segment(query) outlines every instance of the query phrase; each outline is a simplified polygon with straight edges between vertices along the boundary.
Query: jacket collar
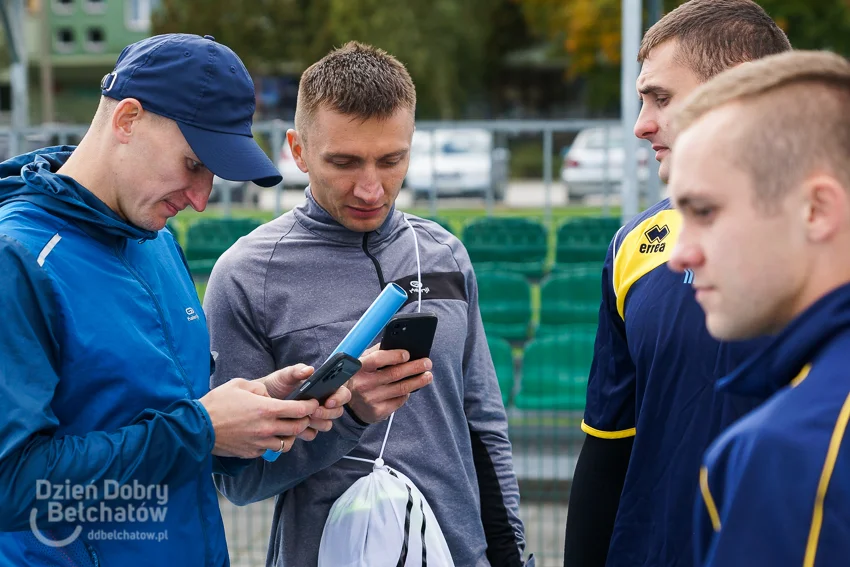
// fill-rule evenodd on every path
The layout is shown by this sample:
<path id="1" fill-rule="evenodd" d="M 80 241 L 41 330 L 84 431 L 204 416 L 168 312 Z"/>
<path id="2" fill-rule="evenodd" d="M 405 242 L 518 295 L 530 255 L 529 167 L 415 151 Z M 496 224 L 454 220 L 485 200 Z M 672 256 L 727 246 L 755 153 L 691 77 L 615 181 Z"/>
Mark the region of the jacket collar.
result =
<path id="1" fill-rule="evenodd" d="M 801 371 L 835 336 L 850 328 L 850 284 L 846 284 L 825 295 L 798 316 L 784 329 L 762 350 L 753 355 L 731 374 L 717 382 L 717 389 L 744 395 L 768 397 L 791 382 Z"/>
<path id="2" fill-rule="evenodd" d="M 313 196 L 309 186 L 305 190 L 305 202 L 292 210 L 296 219 L 304 228 L 320 237 L 342 244 L 362 246 L 365 233 L 352 231 L 339 223 L 333 216 L 320 206 Z M 379 243 L 388 239 L 395 229 L 403 223 L 402 213 L 396 210 L 394 204 L 381 226 L 374 231 L 367 233 L 370 245 Z"/>
<path id="3" fill-rule="evenodd" d="M 68 159 L 75 148 L 70 146 L 46 148 L 15 157 L 0 164 L 0 205 L 17 201 L 31 202 L 58 217 L 74 223 L 92 237 L 107 244 L 120 244 L 127 239 L 150 240 L 157 237 L 157 233 L 127 223 L 91 192 L 70 177 L 56 173 Z"/>

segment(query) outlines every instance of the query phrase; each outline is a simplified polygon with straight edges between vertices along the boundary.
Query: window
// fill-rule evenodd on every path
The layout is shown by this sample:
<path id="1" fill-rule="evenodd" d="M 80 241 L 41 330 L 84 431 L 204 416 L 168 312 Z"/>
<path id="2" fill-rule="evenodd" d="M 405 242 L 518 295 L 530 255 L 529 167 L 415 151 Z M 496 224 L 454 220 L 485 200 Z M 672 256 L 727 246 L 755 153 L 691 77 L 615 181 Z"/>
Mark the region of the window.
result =
<path id="1" fill-rule="evenodd" d="M 125 7 L 125 21 L 127 28 L 133 31 L 141 31 L 145 32 L 150 31 L 152 13 L 159 7 L 159 0 L 126 0 Z"/>
<path id="2" fill-rule="evenodd" d="M 75 38 L 74 29 L 67 27 L 63 27 L 56 30 L 55 39 L 55 48 L 57 52 L 64 53 L 68 53 L 74 51 L 76 47 L 75 42 L 76 42 Z"/>
<path id="3" fill-rule="evenodd" d="M 54 13 L 62 15 L 67 15 L 73 13 L 74 9 L 75 0 L 53 0 L 52 4 Z"/>
<path id="4" fill-rule="evenodd" d="M 85 47 L 87 51 L 96 52 L 102 52 L 105 48 L 105 33 L 102 27 L 97 26 L 93 26 L 86 29 Z"/>
<path id="5" fill-rule="evenodd" d="M 101 14 L 105 12 L 107 7 L 107 3 L 106 0 L 84 0 L 83 6 L 86 12 L 90 14 Z"/>

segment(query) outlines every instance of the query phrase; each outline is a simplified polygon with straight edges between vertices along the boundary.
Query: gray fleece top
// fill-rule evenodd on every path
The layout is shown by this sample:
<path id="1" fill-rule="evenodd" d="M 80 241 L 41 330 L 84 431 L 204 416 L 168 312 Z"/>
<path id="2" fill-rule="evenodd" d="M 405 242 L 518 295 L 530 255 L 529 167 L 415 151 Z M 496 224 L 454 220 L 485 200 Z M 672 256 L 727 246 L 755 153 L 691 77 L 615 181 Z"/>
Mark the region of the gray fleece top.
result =
<path id="1" fill-rule="evenodd" d="M 423 285 L 422 310 L 437 313 L 438 325 L 431 353 L 433 383 L 417 392 L 396 413 L 383 457 L 386 464 L 410 477 L 428 500 L 441 526 L 456 565 L 464 567 L 520 566 L 525 545 L 524 529 L 519 516 L 519 494 L 507 432 L 507 420 L 479 312 L 476 280 L 467 252 L 459 240 L 434 222 L 407 215 L 418 239 Z M 358 234 L 337 223 L 314 199 L 307 188 L 307 202 L 242 238 L 220 258 L 211 275 L 204 300 L 213 351 L 218 352 L 212 381 L 214 387 L 235 376 L 253 379 L 299 361 L 319 367 L 388 282 L 396 282 L 409 292 L 409 299 L 399 312 L 415 312 L 417 295 L 411 282 L 417 277 L 414 237 L 401 212 L 393 209 L 379 230 Z M 259 458 L 235 477 L 216 476 L 216 485 L 230 501 L 240 506 L 275 496 L 276 500 L 267 566 L 303 567 L 316 565 L 322 531 L 331 506 L 348 487 L 371 471 L 370 464 L 341 458 L 345 455 L 371 459 L 377 458 L 388 421 L 364 426 L 346 412 L 328 433 L 322 433 L 312 442 L 297 440 L 293 448 L 272 463 Z"/>

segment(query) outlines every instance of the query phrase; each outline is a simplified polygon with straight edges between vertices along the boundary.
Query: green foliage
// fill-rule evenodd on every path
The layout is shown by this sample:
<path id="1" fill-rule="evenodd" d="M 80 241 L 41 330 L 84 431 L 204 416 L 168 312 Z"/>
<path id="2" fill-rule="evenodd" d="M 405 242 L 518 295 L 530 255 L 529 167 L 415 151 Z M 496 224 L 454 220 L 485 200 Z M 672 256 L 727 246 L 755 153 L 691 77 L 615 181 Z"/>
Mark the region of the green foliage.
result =
<path id="1" fill-rule="evenodd" d="M 596 110 L 616 108 L 620 95 L 619 69 L 621 44 L 621 0 L 518 0 L 531 31 L 556 43 L 570 58 L 570 65 L 566 72 L 569 77 L 581 77 L 586 81 L 589 107 Z M 757 0 L 786 32 L 795 49 L 828 49 L 846 56 L 850 55 L 850 2 L 846 0 Z M 686 0 L 664 0 L 664 12 L 669 12 Z"/>
<path id="2" fill-rule="evenodd" d="M 475 87 L 476 70 L 482 67 L 485 58 L 484 45 L 487 40 L 489 16 L 495 3 L 487 0 L 430 0 L 399 3 L 388 9 L 386 0 L 331 0 L 328 15 L 328 26 L 335 44 L 354 39 L 380 47 L 397 56 L 407 67 L 416 84 L 426 113 L 444 119 L 457 118 L 457 101 L 462 101 L 470 87 Z"/>
<path id="3" fill-rule="evenodd" d="M 200 35 L 213 35 L 218 41 L 227 45 L 239 54 L 251 72 L 270 65 L 290 63 L 294 59 L 301 57 L 306 38 L 310 36 L 307 10 L 303 9 L 307 3 L 296 0 L 162 0 L 159 10 L 153 16 L 153 33 L 192 33 Z"/>
<path id="4" fill-rule="evenodd" d="M 297 74 L 331 50 L 353 39 L 382 48 L 400 59 L 407 67 L 417 87 L 418 101 L 418 118 L 459 119 L 466 102 L 484 97 L 486 83 L 500 66 L 505 51 L 516 43 L 504 39 L 502 29 L 514 30 L 519 19 L 512 0 L 301 0 L 163 0 L 160 9 L 154 17 L 153 28 L 155 33 L 183 32 L 212 35 L 238 53 L 252 73 L 274 74 L 277 70 Z"/>
<path id="5" fill-rule="evenodd" d="M 535 140 L 525 140 L 511 144 L 510 175 L 511 179 L 542 179 L 543 163 L 543 142 L 535 138 Z M 559 182 L 561 159 L 558 148 L 554 148 L 552 159 L 551 173 L 553 182 Z"/>

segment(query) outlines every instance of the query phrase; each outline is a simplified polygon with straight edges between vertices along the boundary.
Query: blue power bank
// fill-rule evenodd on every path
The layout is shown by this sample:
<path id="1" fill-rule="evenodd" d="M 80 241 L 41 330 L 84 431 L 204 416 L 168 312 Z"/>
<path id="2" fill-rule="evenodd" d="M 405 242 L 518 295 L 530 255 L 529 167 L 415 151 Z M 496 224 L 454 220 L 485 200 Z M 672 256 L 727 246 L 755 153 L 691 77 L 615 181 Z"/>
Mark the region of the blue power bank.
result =
<path id="1" fill-rule="evenodd" d="M 408 298 L 404 289 L 394 283 L 389 283 L 382 291 L 328 358 L 340 352 L 347 354 L 354 358 L 359 358 Z M 267 449 L 263 456 L 266 461 L 274 462 L 281 454 Z"/>

